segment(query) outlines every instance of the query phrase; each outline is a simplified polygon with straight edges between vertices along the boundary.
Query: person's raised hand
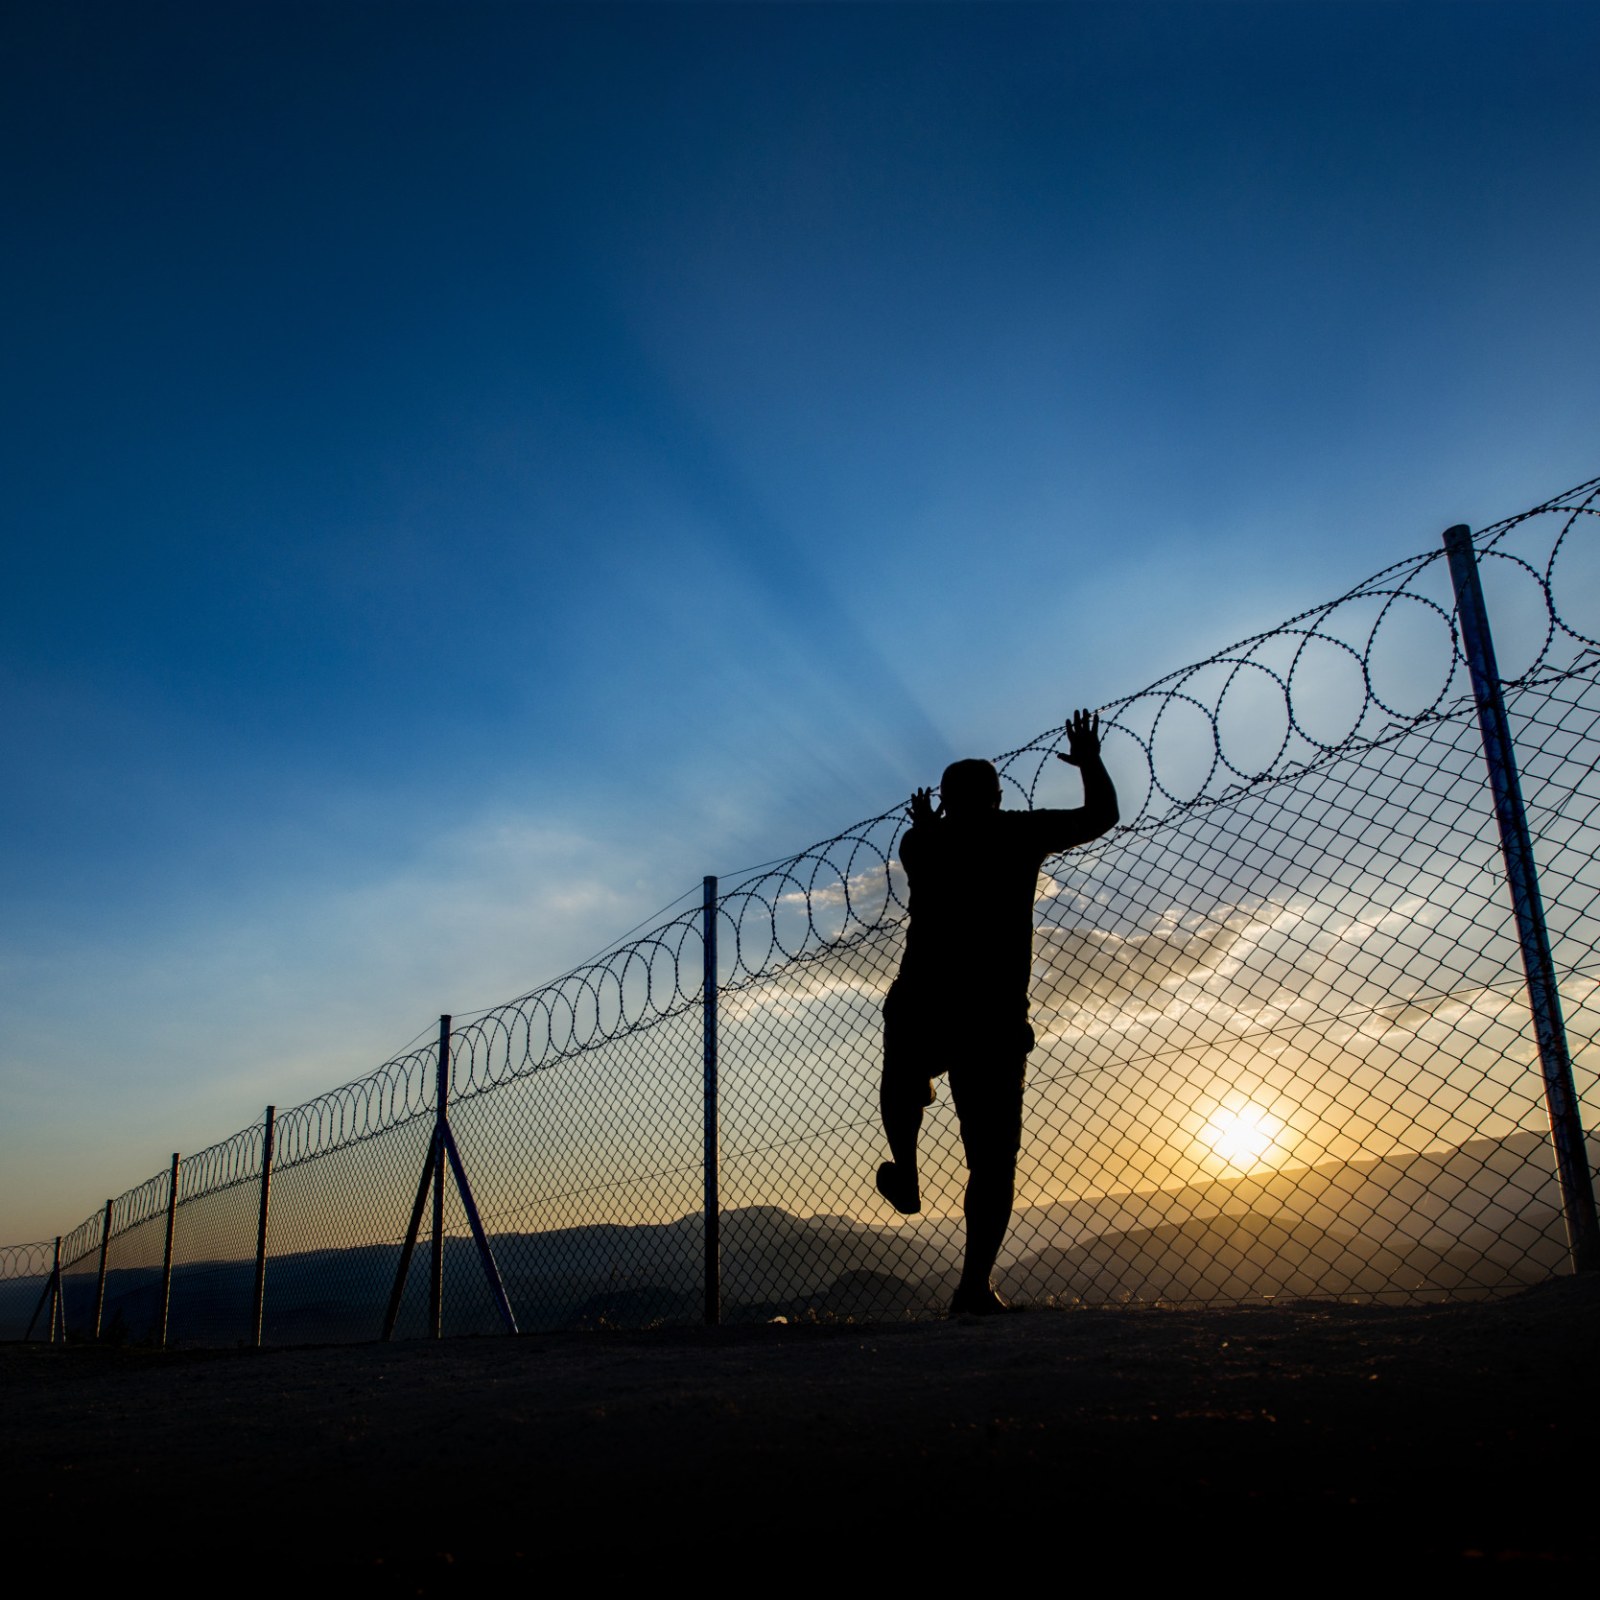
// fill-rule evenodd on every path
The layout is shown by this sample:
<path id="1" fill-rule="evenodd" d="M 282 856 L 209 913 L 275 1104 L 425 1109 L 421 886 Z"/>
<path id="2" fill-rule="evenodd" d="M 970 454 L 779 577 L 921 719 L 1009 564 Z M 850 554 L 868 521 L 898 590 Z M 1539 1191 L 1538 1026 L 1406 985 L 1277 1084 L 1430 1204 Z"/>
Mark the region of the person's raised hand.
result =
<path id="1" fill-rule="evenodd" d="M 928 788 L 919 788 L 913 794 L 908 809 L 908 814 L 914 827 L 931 825 L 936 815 L 932 800 L 932 790 Z"/>
<path id="2" fill-rule="evenodd" d="M 1058 760 L 1080 767 L 1084 761 L 1098 758 L 1101 749 L 1098 712 L 1091 713 L 1087 710 L 1075 710 L 1069 718 L 1066 727 L 1069 748 L 1067 752 L 1056 752 Z"/>

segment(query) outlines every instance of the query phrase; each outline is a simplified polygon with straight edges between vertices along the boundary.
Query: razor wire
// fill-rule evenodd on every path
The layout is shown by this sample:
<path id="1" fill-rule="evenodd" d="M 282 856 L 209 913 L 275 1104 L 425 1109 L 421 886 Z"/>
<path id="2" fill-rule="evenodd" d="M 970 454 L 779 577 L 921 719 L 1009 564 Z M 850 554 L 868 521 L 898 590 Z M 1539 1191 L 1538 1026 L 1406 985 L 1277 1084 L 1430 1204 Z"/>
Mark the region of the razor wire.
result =
<path id="1" fill-rule="evenodd" d="M 1477 911 L 1455 933 L 1474 996 L 1500 985 L 1509 1017 L 1519 1002 L 1503 944 L 1504 909 L 1471 722 L 1473 705 L 1443 550 L 1399 560 L 1343 594 L 1100 708 L 1104 756 L 1117 781 L 1123 821 L 1111 836 L 1051 864 L 1037 922 L 1046 968 L 1071 943 L 1075 977 L 1052 967 L 1035 998 L 1041 1007 L 1118 959 L 1155 971 L 1159 943 L 1217 939 L 1280 904 L 1314 847 L 1279 839 L 1285 805 L 1310 805 L 1366 828 L 1409 816 L 1421 830 L 1386 866 L 1431 893 L 1454 894 L 1484 873 Z M 576 1282 L 596 1249 L 611 1251 L 610 1298 L 625 1319 L 682 1301 L 643 1282 L 638 1241 L 564 1236 L 594 1228 L 692 1231 L 703 948 L 698 906 L 667 917 L 558 978 L 458 1025 L 452 1037 L 450 1097 L 472 1160 L 492 1169 L 484 1220 L 510 1254 L 562 1263 Z M 897 1225 L 899 1257 L 862 1222 L 858 1166 L 876 1135 L 870 1097 L 877 1003 L 893 974 L 907 911 L 897 846 L 908 821 L 898 805 L 781 861 L 734 874 L 719 885 L 717 994 L 733 1066 L 731 1126 L 723 1133 L 735 1195 L 806 1192 L 852 1220 L 834 1253 L 867 1287 L 909 1248 L 938 1278 L 954 1249 L 946 1224 Z M 1593 686 L 1600 669 L 1600 478 L 1474 534 L 1508 700 L 1523 723 L 1536 840 L 1557 850 L 1547 861 L 1572 982 L 1595 968 L 1594 800 L 1585 785 L 1600 722 Z M 296 1203 L 320 1219 L 280 1225 L 307 1259 L 321 1251 L 390 1252 L 434 1107 L 437 1046 L 429 1042 L 277 1116 L 274 1183 L 295 1186 L 325 1175 L 341 1224 L 310 1189 Z M 164 1170 L 120 1196 L 61 1240 L 77 1311 L 94 1268 L 147 1290 L 157 1235 L 174 1209 L 237 1242 L 264 1164 L 262 1127 L 253 1125 L 184 1160 L 176 1197 Z M 1194 1050 L 1179 1038 L 1193 1016 L 1114 1048 L 1092 1032 L 1046 1034 L 1033 1076 L 1041 1091 L 1116 1079 Z M 1008 800 L 1032 808 L 1065 740 L 1055 728 L 995 758 Z M 1219 884 L 1201 849 L 1214 832 L 1250 826 L 1266 841 L 1254 888 Z M 1427 812 L 1469 796 L 1447 845 L 1473 872 L 1427 875 Z M 740 1082 L 740 1051 L 786 1064 L 801 1087 L 762 1106 L 759 1076 Z M 1448 963 L 1432 989 L 1401 974 L 1390 1010 L 1452 1002 Z M 38 1245 L 0 1251 L 0 1284 L 37 1281 Z M 1296 1028 L 1346 1027 L 1337 1004 L 1301 1013 Z M 1178 1191 L 1178 1168 L 1145 1172 L 1149 1192 Z M 1347 1010 L 1371 1019 L 1384 1007 L 1363 988 Z M 1347 1139 L 1329 1159 L 1368 1160 L 1371 1150 Z M 787 1187 L 753 1175 L 764 1160 L 788 1172 Z M 831 1050 L 854 1076 L 843 1086 L 823 1062 Z M 1154 1215 L 1123 1197 L 1119 1218 Z M 1499 975 L 1479 982 L 1491 947 Z M 1376 877 L 1358 892 L 1385 896 Z M 761 1304 L 793 1303 L 776 1289 Z M 1227 1048 L 1257 1049 L 1240 1033 Z"/>

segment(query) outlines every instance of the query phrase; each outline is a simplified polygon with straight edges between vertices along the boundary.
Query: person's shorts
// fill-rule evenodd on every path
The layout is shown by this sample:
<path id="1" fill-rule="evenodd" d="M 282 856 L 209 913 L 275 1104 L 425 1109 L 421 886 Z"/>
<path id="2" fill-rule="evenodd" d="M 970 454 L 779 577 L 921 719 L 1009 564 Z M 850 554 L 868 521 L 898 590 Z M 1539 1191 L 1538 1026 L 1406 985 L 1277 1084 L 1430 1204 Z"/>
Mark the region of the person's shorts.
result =
<path id="1" fill-rule="evenodd" d="M 933 1077 L 948 1076 L 969 1170 L 993 1163 L 1014 1163 L 1020 1147 L 1026 1058 L 1036 1041 L 1024 1014 L 955 1010 L 932 997 L 914 994 L 896 983 L 884 1003 L 883 1083 L 886 1097 L 926 1107 L 935 1100 Z"/>

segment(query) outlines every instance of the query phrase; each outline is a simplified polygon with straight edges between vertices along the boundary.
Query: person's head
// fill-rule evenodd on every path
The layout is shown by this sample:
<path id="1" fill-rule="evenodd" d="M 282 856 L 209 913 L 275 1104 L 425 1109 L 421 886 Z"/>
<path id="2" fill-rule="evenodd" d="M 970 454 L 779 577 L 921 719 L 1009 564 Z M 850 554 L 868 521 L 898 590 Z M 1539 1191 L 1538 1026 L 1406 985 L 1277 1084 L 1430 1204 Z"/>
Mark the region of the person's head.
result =
<path id="1" fill-rule="evenodd" d="M 942 807 L 948 816 L 972 815 L 999 808 L 1001 799 L 1000 780 L 996 769 L 990 761 L 975 758 L 955 762 L 945 769 L 940 786 Z"/>

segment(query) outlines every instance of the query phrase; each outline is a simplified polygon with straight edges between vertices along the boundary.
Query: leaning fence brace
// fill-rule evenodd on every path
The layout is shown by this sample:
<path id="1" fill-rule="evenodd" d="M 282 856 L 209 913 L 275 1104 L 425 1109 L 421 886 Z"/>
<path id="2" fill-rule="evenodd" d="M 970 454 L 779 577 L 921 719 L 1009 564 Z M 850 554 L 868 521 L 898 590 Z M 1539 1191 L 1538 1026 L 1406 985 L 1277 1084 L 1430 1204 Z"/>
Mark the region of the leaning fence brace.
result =
<path id="1" fill-rule="evenodd" d="M 24 1338 L 30 1337 L 41 1314 L 46 1314 L 46 1341 L 52 1344 L 56 1343 L 59 1329 L 61 1341 L 66 1341 L 66 1326 L 62 1290 L 61 1237 L 57 1236 L 53 1242 L 52 1265 L 39 1301 L 24 1333 Z"/>
<path id="2" fill-rule="evenodd" d="M 391 1339 L 404 1295 L 408 1270 L 430 1189 L 433 1199 L 429 1286 L 428 1333 L 434 1339 L 442 1337 L 442 1323 L 445 1239 L 444 1216 L 447 1166 L 454 1174 L 483 1270 L 505 1329 L 514 1335 L 518 1330 L 491 1247 L 488 1242 L 448 1119 L 451 1060 L 452 1017 L 447 1013 L 439 1018 L 434 1128 L 383 1324 L 383 1339 Z"/>
<path id="3" fill-rule="evenodd" d="M 1300 1295 L 1409 1300 L 1494 1293 L 1593 1262 L 1592 1185 L 1578 1109 L 1594 1092 L 1600 1017 L 1600 591 L 1598 479 L 1501 523 L 1397 563 L 1345 594 L 1101 709 L 1126 822 L 1107 840 L 1049 863 L 1037 908 L 1036 1033 L 1017 1220 L 1000 1268 L 1009 1293 L 1059 1304 L 1152 1300 L 1210 1303 Z M 905 920 L 898 806 L 780 864 L 704 882 L 700 901 L 552 983 L 470 1020 L 354 1082 L 258 1123 L 123 1194 L 57 1243 L 0 1248 L 0 1336 L 27 1336 L 39 1320 L 101 1336 L 219 1342 L 372 1337 L 379 1327 L 417 1332 L 732 1318 L 918 1316 L 943 1304 L 959 1246 L 960 1153 L 946 1102 L 928 1113 L 925 1217 L 898 1219 L 875 1198 L 877 1008 L 897 960 Z M 997 759 L 1009 804 L 1032 805 L 1060 738 L 1054 730 Z M 434 1199 L 428 1306 L 405 1296 L 405 1272 L 429 1194 Z M 1533 853 L 1544 873 L 1545 955 L 1526 924 L 1540 900 Z M 1492 577 L 1495 646 L 1475 591 L 1478 566 Z M 1495 850 L 1482 773 L 1487 758 L 1503 852 Z M 1520 756 L 1523 817 L 1506 822 Z M 460 1158 L 456 1127 L 473 1154 L 476 1197 Z M 412 1227 L 397 1233 L 419 1171 Z"/>

